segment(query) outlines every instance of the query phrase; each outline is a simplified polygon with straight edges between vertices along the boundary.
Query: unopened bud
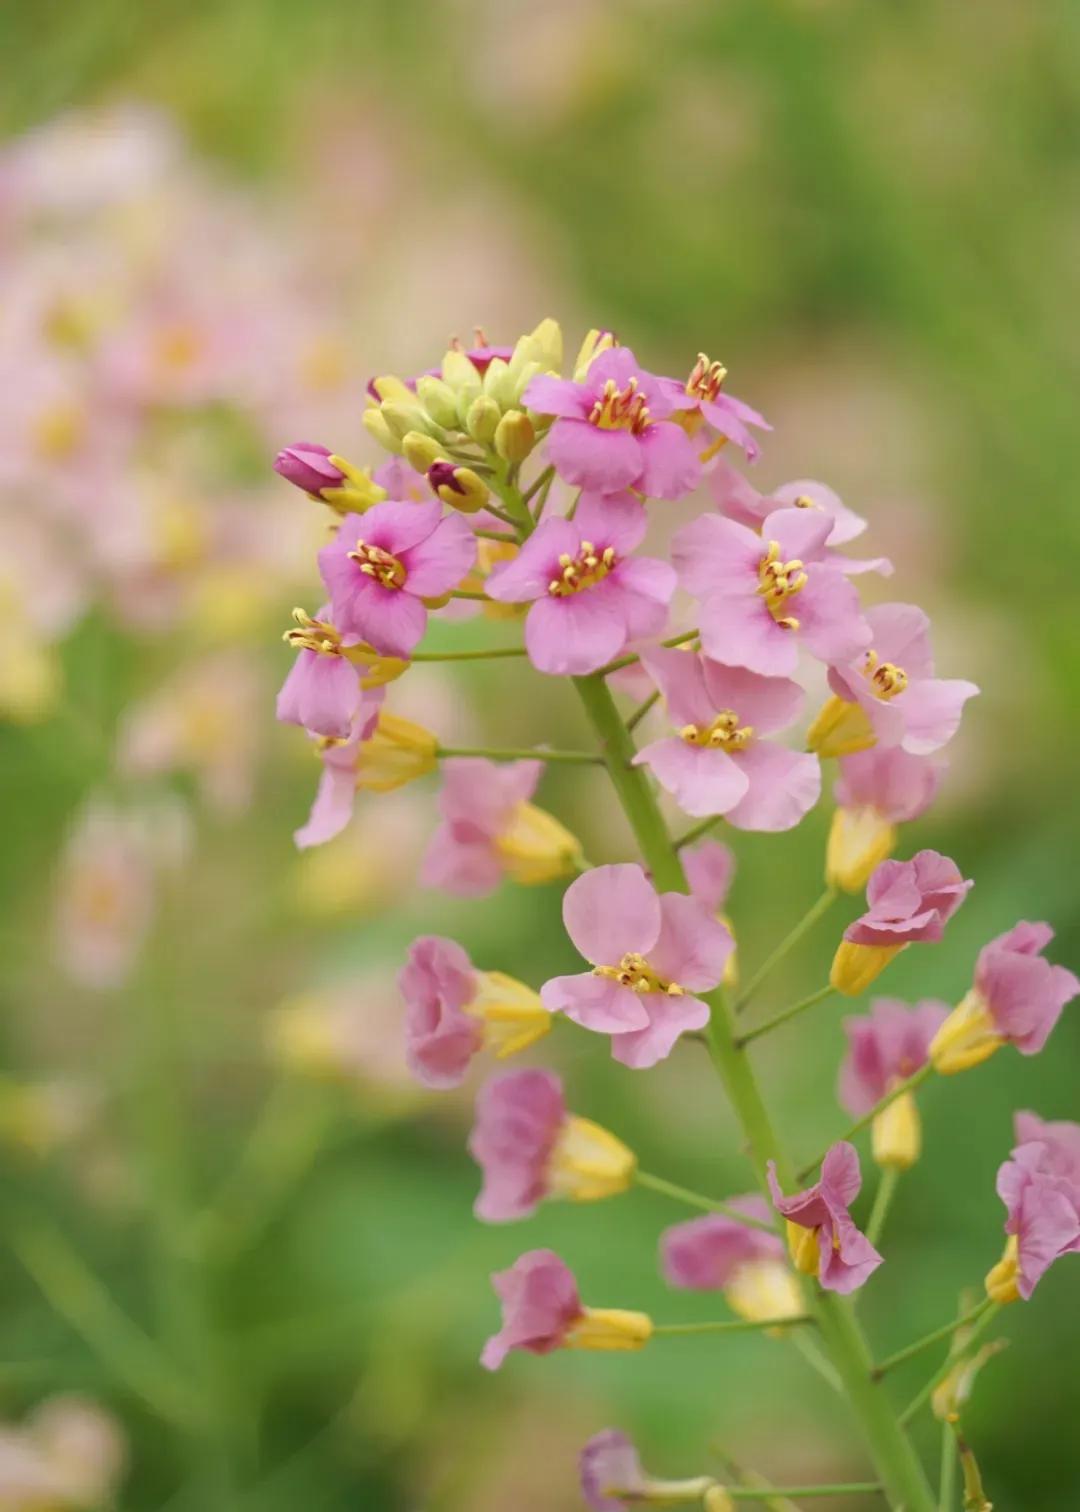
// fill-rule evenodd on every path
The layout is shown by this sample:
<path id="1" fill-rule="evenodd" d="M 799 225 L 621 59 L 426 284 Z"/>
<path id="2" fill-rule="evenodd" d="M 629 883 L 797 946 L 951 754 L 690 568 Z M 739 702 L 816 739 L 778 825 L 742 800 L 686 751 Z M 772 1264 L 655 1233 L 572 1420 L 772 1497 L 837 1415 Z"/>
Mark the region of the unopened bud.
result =
<path id="1" fill-rule="evenodd" d="M 573 376 L 575 382 L 583 382 L 593 360 L 602 353 L 618 345 L 618 340 L 612 331 L 593 329 L 588 332 L 576 357 Z"/>
<path id="2" fill-rule="evenodd" d="M 898 1096 L 872 1120 L 872 1149 L 875 1162 L 881 1167 L 902 1171 L 910 1169 L 918 1160 L 921 1150 L 921 1122 L 913 1094 L 909 1091 Z"/>
<path id="3" fill-rule="evenodd" d="M 402 451 L 406 460 L 417 472 L 425 473 L 442 458 L 443 450 L 434 438 L 419 431 L 409 431 L 402 439 Z"/>
<path id="4" fill-rule="evenodd" d="M 713 1484 L 705 1493 L 703 1501 L 704 1512 L 735 1512 L 735 1504 L 725 1488 L 718 1484 Z"/>
<path id="5" fill-rule="evenodd" d="M 876 742 L 876 735 L 865 711 L 856 703 L 832 695 L 825 703 L 812 723 L 807 734 L 807 748 L 822 758 L 835 757 L 852 754 L 872 748 Z"/>
<path id="6" fill-rule="evenodd" d="M 463 351 L 451 347 L 443 358 L 441 373 L 442 380 L 458 397 L 459 413 L 464 400 L 466 409 L 469 402 L 481 393 L 481 377 L 475 365 Z"/>
<path id="7" fill-rule="evenodd" d="M 651 1338 L 654 1326 L 650 1317 L 645 1313 L 621 1309 L 599 1309 L 585 1308 L 580 1316 L 569 1328 L 565 1337 L 565 1348 L 605 1351 L 630 1351 L 642 1348 Z"/>
<path id="8" fill-rule="evenodd" d="M 362 422 L 369 433 L 378 444 L 386 450 L 398 455 L 402 453 L 401 441 L 389 428 L 380 408 L 367 408 L 362 415 Z"/>
<path id="9" fill-rule="evenodd" d="M 1000 1305 L 1008 1304 L 1019 1300 L 1020 1295 L 1018 1287 L 1019 1273 L 1019 1239 L 1015 1234 L 1008 1237 L 1002 1258 L 987 1274 L 985 1280 L 985 1288 L 989 1298 Z"/>
<path id="10" fill-rule="evenodd" d="M 495 432 L 494 443 L 498 455 L 508 462 L 517 463 L 527 459 L 535 444 L 536 435 L 533 423 L 525 413 L 519 410 L 511 410 L 502 417 Z"/>
<path id="11" fill-rule="evenodd" d="M 389 401 L 409 404 L 414 401 L 415 395 L 410 386 L 401 379 L 393 375 L 387 375 L 372 379 L 368 385 L 368 392 L 372 399 L 378 403 Z"/>
<path id="12" fill-rule="evenodd" d="M 484 507 L 489 497 L 489 490 L 481 478 L 470 468 L 458 467 L 448 461 L 436 461 L 427 471 L 428 482 L 434 492 L 444 503 L 464 513 L 473 513 Z"/>
<path id="13" fill-rule="evenodd" d="M 877 977 L 904 946 L 869 946 L 842 940 L 835 954 L 830 973 L 830 985 L 837 991 L 847 996 L 859 996 Z"/>
<path id="14" fill-rule="evenodd" d="M 432 375 L 423 375 L 417 381 L 417 395 L 427 412 L 438 425 L 446 429 L 457 429 L 460 424 L 456 396 L 453 389 L 441 379 Z"/>
<path id="15" fill-rule="evenodd" d="M 387 401 L 382 404 L 379 411 L 392 434 L 401 442 L 410 431 L 425 429 L 427 422 L 427 418 L 419 405 L 414 402 L 410 404 L 398 401 Z"/>
<path id="16" fill-rule="evenodd" d="M 465 418 L 465 428 L 473 439 L 485 445 L 491 442 L 494 437 L 501 418 L 501 409 L 497 402 L 487 395 L 480 395 L 471 402 Z"/>

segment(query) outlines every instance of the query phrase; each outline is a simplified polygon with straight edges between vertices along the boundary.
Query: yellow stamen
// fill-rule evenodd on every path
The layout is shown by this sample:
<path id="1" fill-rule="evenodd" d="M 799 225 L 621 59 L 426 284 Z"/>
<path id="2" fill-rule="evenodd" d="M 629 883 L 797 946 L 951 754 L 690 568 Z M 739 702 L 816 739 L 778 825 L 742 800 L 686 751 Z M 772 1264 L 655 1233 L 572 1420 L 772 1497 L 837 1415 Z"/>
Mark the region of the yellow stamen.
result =
<path id="1" fill-rule="evenodd" d="M 589 424 L 605 430 L 627 430 L 634 434 L 640 434 L 650 423 L 650 416 L 644 396 L 639 390 L 638 379 L 633 376 L 621 391 L 613 379 L 607 379 L 600 397 L 596 400 L 588 417 Z"/>
<path id="2" fill-rule="evenodd" d="M 615 549 L 609 546 L 600 551 L 589 541 L 583 541 L 576 557 L 564 552 L 558 559 L 561 570 L 560 576 L 551 580 L 548 585 L 548 592 L 553 596 L 567 596 L 596 585 L 609 575 L 616 563 Z"/>
<path id="3" fill-rule="evenodd" d="M 342 647 L 340 634 L 333 625 L 313 618 L 298 606 L 291 612 L 297 627 L 284 632 L 283 639 L 296 650 L 309 650 L 321 655 L 342 655 Z"/>
<path id="4" fill-rule="evenodd" d="M 593 970 L 594 975 L 614 980 L 637 993 L 662 993 L 672 996 L 684 995 L 684 989 L 676 983 L 666 981 L 655 972 L 643 955 L 632 951 L 623 956 L 617 966 L 596 966 Z"/>
<path id="5" fill-rule="evenodd" d="M 679 734 L 686 743 L 693 746 L 717 748 L 727 751 L 741 751 L 750 743 L 754 734 L 753 726 L 740 726 L 737 714 L 731 709 L 721 711 L 709 726 L 688 724 L 680 729 Z"/>
<path id="6" fill-rule="evenodd" d="M 406 580 L 407 572 L 402 562 L 384 549 L 358 539 L 355 548 L 348 553 L 349 558 L 358 563 L 362 572 L 376 580 L 384 588 L 396 590 L 401 588 Z"/>
<path id="7" fill-rule="evenodd" d="M 776 540 L 768 542 L 768 550 L 759 562 L 758 573 L 759 579 L 758 594 L 763 597 L 772 617 L 781 628 L 795 630 L 799 628 L 799 620 L 782 612 L 788 600 L 800 592 L 806 585 L 808 577 L 801 559 L 795 559 L 785 562 L 781 560 L 780 545 Z"/>
<path id="8" fill-rule="evenodd" d="M 706 354 L 699 353 L 697 361 L 686 382 L 685 390 L 688 395 L 703 401 L 712 401 L 717 398 L 727 374 L 726 368 L 718 361 L 711 362 Z"/>
<path id="9" fill-rule="evenodd" d="M 893 663 L 880 661 L 876 652 L 872 649 L 865 654 L 864 675 L 869 683 L 874 696 L 883 701 L 888 701 L 904 692 L 908 684 L 908 677 L 904 669 Z"/>

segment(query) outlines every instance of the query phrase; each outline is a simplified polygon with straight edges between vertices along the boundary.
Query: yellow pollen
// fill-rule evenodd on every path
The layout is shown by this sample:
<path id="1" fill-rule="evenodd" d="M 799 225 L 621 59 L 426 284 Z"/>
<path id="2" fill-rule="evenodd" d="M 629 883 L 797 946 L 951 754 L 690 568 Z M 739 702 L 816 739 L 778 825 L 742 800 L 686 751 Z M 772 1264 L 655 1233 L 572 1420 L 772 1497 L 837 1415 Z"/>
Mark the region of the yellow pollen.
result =
<path id="1" fill-rule="evenodd" d="M 690 724 L 683 726 L 678 733 L 687 744 L 694 746 L 718 748 L 727 751 L 741 751 L 750 743 L 754 734 L 753 726 L 740 726 L 738 716 L 733 710 L 728 709 L 720 712 L 711 724 L 706 726 Z"/>
<path id="2" fill-rule="evenodd" d="M 821 507 L 815 499 L 809 495 L 805 494 L 800 494 L 794 501 L 794 507 L 801 509 L 820 509 Z"/>
<path id="3" fill-rule="evenodd" d="M 312 618 L 301 608 L 294 608 L 292 615 L 297 627 L 284 632 L 283 639 L 296 650 L 310 650 L 322 655 L 342 655 L 342 647 L 340 634 L 332 624 Z"/>
<path id="4" fill-rule="evenodd" d="M 727 374 L 726 368 L 718 361 L 711 362 L 706 354 L 699 353 L 697 361 L 686 382 L 685 390 L 688 395 L 704 401 L 714 401 L 721 389 Z"/>
<path id="5" fill-rule="evenodd" d="M 600 551 L 589 541 L 582 541 L 578 555 L 574 557 L 567 553 L 561 554 L 558 560 L 561 571 L 560 576 L 552 579 L 548 585 L 548 593 L 554 596 L 567 596 L 593 586 L 603 580 L 612 571 L 616 561 L 614 548 L 609 546 Z"/>
<path id="6" fill-rule="evenodd" d="M 366 543 L 362 539 L 358 539 L 354 550 L 348 553 L 349 557 L 360 565 L 361 572 L 373 578 L 383 587 L 389 589 L 400 589 L 404 584 L 407 574 L 404 565 L 394 556 L 380 547 Z"/>
<path id="7" fill-rule="evenodd" d="M 638 378 L 630 378 L 625 388 L 620 390 L 613 379 L 607 380 L 600 398 L 596 400 L 588 417 L 588 422 L 601 429 L 613 429 L 628 430 L 634 434 L 640 434 L 650 423 L 650 417 L 644 396 L 638 389 Z"/>
<path id="8" fill-rule="evenodd" d="M 617 966 L 596 966 L 593 970 L 594 975 L 614 980 L 638 993 L 664 993 L 671 996 L 682 996 L 685 990 L 676 983 L 665 981 L 652 969 L 645 957 L 638 953 L 632 952 L 624 955 Z"/>
<path id="9" fill-rule="evenodd" d="M 874 696 L 883 701 L 887 701 L 897 696 L 905 690 L 908 684 L 908 677 L 904 669 L 893 663 L 880 661 L 875 651 L 871 650 L 866 653 L 864 675 L 870 683 Z"/>
<path id="10" fill-rule="evenodd" d="M 767 607 L 775 622 L 783 629 L 794 630 L 799 628 L 800 620 L 782 612 L 788 600 L 802 590 L 809 579 L 801 559 L 795 559 L 785 562 L 781 560 L 779 543 L 774 540 L 769 542 L 767 553 L 760 560 L 758 569 L 759 583 L 757 591 L 764 599 Z"/>

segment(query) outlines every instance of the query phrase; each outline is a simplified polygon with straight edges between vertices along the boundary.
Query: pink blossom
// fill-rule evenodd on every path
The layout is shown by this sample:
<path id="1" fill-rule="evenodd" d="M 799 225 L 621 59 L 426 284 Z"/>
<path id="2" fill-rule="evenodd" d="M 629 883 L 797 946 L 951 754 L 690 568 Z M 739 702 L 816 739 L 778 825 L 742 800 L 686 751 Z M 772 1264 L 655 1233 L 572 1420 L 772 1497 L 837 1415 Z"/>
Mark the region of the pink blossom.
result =
<path id="1" fill-rule="evenodd" d="M 493 1274 L 492 1281 L 502 1305 L 502 1328 L 486 1342 L 480 1361 L 489 1370 L 499 1369 L 510 1350 L 518 1349 L 540 1355 L 549 1353 L 563 1345 L 573 1325 L 583 1317 L 585 1310 L 581 1302 L 574 1276 L 562 1260 L 551 1250 L 533 1250 L 522 1255 L 509 1270 Z"/>
<path id="2" fill-rule="evenodd" d="M 664 698 L 668 714 L 678 733 L 653 742 L 638 752 L 633 764 L 645 764 L 686 813 L 700 817 L 722 813 L 736 829 L 778 831 L 794 827 L 819 798 L 821 778 L 818 759 L 810 753 L 790 751 L 763 738 L 788 726 L 797 716 L 803 701 L 802 688 L 788 679 L 766 677 L 686 651 L 659 649 L 642 653 L 642 660 Z"/>
<path id="3" fill-rule="evenodd" d="M 718 437 L 731 441 L 742 449 L 750 462 L 754 461 L 759 453 L 758 444 L 751 434 L 750 427 L 771 431 L 771 425 L 752 407 L 721 389 L 727 372 L 720 363 L 711 361 L 701 353 L 685 383 L 667 377 L 658 380 L 662 391 L 675 410 L 684 413 L 691 422 L 688 428 L 693 435 L 696 424 L 703 420 Z"/>
<path id="4" fill-rule="evenodd" d="M 861 1173 L 858 1155 L 852 1144 L 841 1142 L 832 1147 L 822 1163 L 820 1179 L 815 1185 L 790 1197 L 784 1197 L 778 1182 L 774 1162 L 769 1162 L 768 1177 L 775 1207 L 789 1222 L 812 1232 L 817 1242 L 816 1273 L 823 1289 L 847 1294 L 862 1286 L 881 1263 L 883 1258 L 852 1220 L 848 1209 L 861 1189 Z M 810 1270 L 813 1256 L 797 1255 L 797 1264 Z"/>
<path id="5" fill-rule="evenodd" d="M 691 894 L 711 913 L 718 913 L 722 911 L 733 880 L 736 859 L 730 848 L 719 841 L 707 840 L 682 852 L 682 862 Z"/>
<path id="6" fill-rule="evenodd" d="M 718 661 L 766 675 L 790 675 L 796 668 L 800 643 L 823 662 L 838 663 L 854 659 L 870 644 L 870 629 L 859 607 L 858 595 L 827 548 L 833 521 L 818 511 L 781 508 L 765 518 L 761 536 L 732 520 L 706 514 L 677 531 L 671 552 L 682 588 L 701 601 L 698 621 L 705 653 Z"/>
<path id="7" fill-rule="evenodd" d="M 487 1222 L 504 1222 L 530 1215 L 549 1191 L 548 1164 L 568 1114 L 560 1080 L 548 1070 L 528 1069 L 495 1076 L 484 1085 L 477 1099 L 476 1119 L 468 1147 L 485 1174 L 483 1188 L 474 1208 L 477 1216 Z"/>
<path id="8" fill-rule="evenodd" d="M 869 608 L 866 617 L 871 633 L 871 645 L 858 660 L 844 664 L 840 658 L 830 669 L 829 680 L 834 693 L 846 702 L 854 702 L 865 712 L 877 741 L 882 747 L 899 747 L 914 755 L 928 755 L 947 744 L 959 727 L 964 704 L 979 691 L 976 685 L 965 680 L 936 678 L 928 634 L 929 620 L 923 611 L 910 604 L 885 604 Z"/>
<path id="9" fill-rule="evenodd" d="M 914 821 L 929 807 L 937 793 L 944 770 L 942 762 L 934 763 L 922 756 L 914 756 L 899 748 L 875 748 L 840 757 L 838 761 L 838 778 L 833 791 L 837 805 L 850 810 L 869 809 L 889 824 Z"/>
<path id="10" fill-rule="evenodd" d="M 689 1290 L 722 1290 L 728 1286 L 738 1270 L 750 1261 L 784 1259 L 785 1249 L 780 1237 L 742 1223 L 733 1217 L 718 1213 L 710 1214 L 671 1226 L 661 1235 L 661 1263 L 663 1275 L 670 1286 Z M 728 1204 L 745 1212 L 748 1217 L 767 1222 L 771 1216 L 765 1200 L 756 1194 L 734 1199 Z"/>
<path id="11" fill-rule="evenodd" d="M 871 1002 L 869 1014 L 845 1019 L 844 1025 L 849 1047 L 841 1067 L 839 1081 L 839 1099 L 846 1110 L 858 1118 L 866 1114 L 890 1092 L 897 1082 L 907 1079 L 927 1062 L 930 1042 L 950 1012 L 946 1004 L 925 999 L 910 1008 L 896 999 L 876 999 Z"/>
<path id="12" fill-rule="evenodd" d="M 699 901 L 674 892 L 658 895 L 639 865 L 625 864 L 596 867 L 569 886 L 563 900 L 563 919 L 573 943 L 594 968 L 592 972 L 550 979 L 541 990 L 542 1001 L 551 1011 L 562 1011 L 585 1028 L 612 1035 L 613 1058 L 639 1070 L 665 1059 L 683 1031 L 702 1029 L 709 1020 L 709 1008 L 695 993 L 712 989 L 721 981 L 733 944 L 729 931 Z"/>
<path id="13" fill-rule="evenodd" d="M 556 675 L 584 675 L 596 670 L 621 652 L 630 640 L 656 635 L 665 625 L 668 604 L 675 587 L 675 574 L 670 565 L 657 559 L 630 555 L 644 538 L 646 524 L 643 506 L 626 494 L 614 497 L 583 496 L 573 521 L 561 517 L 542 522 L 514 559 L 495 568 L 487 580 L 487 595 L 500 602 L 531 603 L 525 626 L 525 642 L 531 660 L 539 670 Z"/>
<path id="14" fill-rule="evenodd" d="M 1033 1055 L 1042 1049 L 1065 1007 L 1080 991 L 1080 982 L 1071 970 L 1047 961 L 1042 953 L 1055 934 L 1049 924 L 1023 921 L 992 941 L 979 953 L 974 976 L 974 993 L 990 1017 L 997 1034 L 1014 1044 L 1022 1054 Z"/>
<path id="15" fill-rule="evenodd" d="M 473 1056 L 480 1050 L 483 1040 L 483 1024 L 478 1018 L 469 1016 L 463 1009 L 477 995 L 476 973 L 466 952 L 456 942 L 432 935 L 414 940 L 399 976 L 399 986 L 407 1007 L 405 1026 L 407 1066 L 418 1081 L 434 1089 L 447 1089 L 461 1084 Z"/>
<path id="16" fill-rule="evenodd" d="M 470 526 L 456 513 L 443 518 L 439 503 L 419 504 L 385 501 L 362 514 L 346 514 L 333 541 L 319 551 L 319 566 L 330 598 L 333 622 L 343 634 L 354 634 L 385 654 L 407 657 L 423 636 L 427 619 L 425 600 L 439 597 L 454 588 L 474 564 L 477 545 Z"/>
<path id="17" fill-rule="evenodd" d="M 1006 1233 L 1016 1238 L 1016 1290 L 1027 1301 L 1040 1278 L 1055 1260 L 1066 1253 L 1080 1253 L 1080 1125 L 1071 1123 L 1045 1124 L 1033 1114 L 1017 1115 L 1017 1135 L 1022 1141 L 998 1171 L 997 1190 L 1007 1209 Z"/>
<path id="18" fill-rule="evenodd" d="M 273 465 L 275 471 L 295 486 L 310 494 L 321 496 L 323 488 L 339 488 L 347 481 L 343 470 L 330 460 L 332 454 L 329 448 L 317 443 L 301 442 L 282 449 L 276 456 Z"/>
<path id="19" fill-rule="evenodd" d="M 943 936 L 945 924 L 960 906 L 974 882 L 963 878 L 954 861 L 930 849 L 918 852 L 910 861 L 885 860 L 875 869 L 867 885 L 868 910 L 845 930 L 843 938 L 851 944 L 890 948 L 914 942 L 938 942 Z"/>
<path id="20" fill-rule="evenodd" d="M 676 410 L 661 381 L 642 369 L 629 347 L 613 347 L 593 359 L 581 383 L 542 374 L 531 381 L 523 395 L 523 402 L 537 413 L 556 417 L 547 438 L 548 453 L 562 479 L 574 486 L 605 494 L 632 488 L 647 496 L 671 500 L 680 498 L 694 488 L 702 473 L 695 447 L 683 427 L 671 418 Z"/>
<path id="21" fill-rule="evenodd" d="M 648 1490 L 649 1483 L 635 1446 L 626 1435 L 615 1429 L 607 1429 L 595 1435 L 582 1448 L 579 1459 L 579 1469 L 582 1492 L 587 1506 L 594 1512 L 623 1512 L 626 1508 L 639 1505 Z"/>
<path id="22" fill-rule="evenodd" d="M 333 626 L 327 622 L 328 606 L 323 606 L 315 620 L 305 619 L 302 629 L 288 633 L 286 638 L 299 647 L 294 664 L 277 696 L 276 716 L 279 721 L 298 725 L 314 734 L 341 741 L 348 738 L 361 705 L 363 693 L 360 670 L 343 653 L 343 641 Z"/>
<path id="23" fill-rule="evenodd" d="M 821 512 L 833 522 L 826 542 L 831 548 L 845 544 L 863 534 L 867 527 L 867 521 L 844 505 L 834 490 L 819 482 L 803 479 L 783 484 L 767 493 L 761 493 L 733 466 L 722 455 L 710 475 L 709 486 L 719 511 L 724 515 L 754 530 L 759 530 L 768 516 L 778 509 L 797 508 Z"/>
<path id="24" fill-rule="evenodd" d="M 301 849 L 326 843 L 344 830 L 351 820 L 357 787 L 357 761 L 361 747 L 374 735 L 386 690 L 382 687 L 362 691 L 346 740 L 320 740 L 318 749 L 323 770 L 307 822 L 293 834 L 295 843 Z"/>

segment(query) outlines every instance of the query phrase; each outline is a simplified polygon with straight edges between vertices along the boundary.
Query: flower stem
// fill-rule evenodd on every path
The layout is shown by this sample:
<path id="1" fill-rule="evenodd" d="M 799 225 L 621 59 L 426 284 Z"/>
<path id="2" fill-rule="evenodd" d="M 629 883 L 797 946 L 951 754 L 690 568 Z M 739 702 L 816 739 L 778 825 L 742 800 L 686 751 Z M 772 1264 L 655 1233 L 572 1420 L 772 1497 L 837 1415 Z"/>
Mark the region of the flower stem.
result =
<path id="1" fill-rule="evenodd" d="M 619 657 L 600 668 L 593 676 L 603 678 L 614 672 L 635 664 L 640 660 L 640 656 L 635 653 Z M 696 628 L 671 637 L 659 643 L 663 647 L 668 648 L 678 646 L 697 639 L 699 632 Z"/>
<path id="2" fill-rule="evenodd" d="M 781 1319 L 758 1320 L 735 1319 L 653 1325 L 652 1336 L 676 1336 L 681 1335 L 754 1332 L 814 1322 L 810 1315 L 798 1315 Z"/>
<path id="3" fill-rule="evenodd" d="M 822 1497 L 836 1497 L 848 1495 L 881 1493 L 886 1489 L 881 1482 L 859 1482 L 812 1485 L 749 1487 L 725 1485 L 724 1490 L 732 1501 L 764 1501 L 776 1498 L 791 1498 L 808 1499 Z"/>
<path id="4" fill-rule="evenodd" d="M 603 765 L 602 758 L 592 753 L 554 750 L 541 748 L 463 747 L 439 746 L 436 754 L 440 758 L 479 757 L 495 760 L 533 759 L 555 763 L 567 763 L 581 765 Z"/>
<path id="5" fill-rule="evenodd" d="M 721 823 L 724 817 L 723 815 L 712 815 L 702 820 L 688 829 L 674 841 L 677 850 L 681 850 L 690 845 Z"/>
<path id="6" fill-rule="evenodd" d="M 835 990 L 831 985 L 827 984 L 815 992 L 800 1000 L 778 1014 L 749 1030 L 737 1038 L 735 1043 L 740 1050 L 750 1043 L 820 1003 L 830 996 Z"/>
<path id="7" fill-rule="evenodd" d="M 707 1212 L 716 1212 L 732 1218 L 747 1227 L 775 1234 L 775 1227 L 768 1222 L 747 1215 L 728 1202 L 712 1199 L 659 1177 L 637 1170 L 633 1179 L 638 1185 L 655 1191 L 685 1204 Z"/>
<path id="8" fill-rule="evenodd" d="M 410 654 L 409 662 L 444 662 L 484 660 L 526 656 L 527 652 L 524 646 L 507 647 L 441 652 L 414 652 Z"/>
<path id="9" fill-rule="evenodd" d="M 882 1169 L 879 1179 L 873 1205 L 866 1228 L 866 1236 L 872 1244 L 876 1245 L 881 1233 L 899 1182 L 901 1172 L 897 1166 L 887 1166 Z"/>
<path id="10" fill-rule="evenodd" d="M 849 1141 L 871 1124 L 876 1117 L 902 1095 L 915 1090 L 931 1075 L 932 1065 L 928 1062 L 908 1078 L 898 1083 L 872 1108 L 852 1125 L 838 1140 Z M 821 1163 L 828 1151 L 823 1151 L 821 1155 L 797 1173 L 797 1177 L 801 1181 L 811 1174 Z"/>
<path id="11" fill-rule="evenodd" d="M 874 1381 L 879 1380 L 890 1370 L 944 1339 L 950 1338 L 959 1329 L 976 1321 L 994 1305 L 990 1298 L 984 1297 L 976 1306 L 967 1313 L 945 1325 L 889 1356 L 875 1367 L 872 1373 Z"/>
<path id="12" fill-rule="evenodd" d="M 956 1496 L 957 1445 L 952 1425 L 947 1421 L 942 1424 L 942 1437 L 939 1491 L 939 1512 L 955 1512 Z"/>
<path id="13" fill-rule="evenodd" d="M 828 886 L 807 912 L 767 958 L 750 980 L 736 1002 L 736 1012 L 741 1011 L 773 970 L 797 945 L 827 911 L 837 896 L 836 890 Z"/>
<path id="14" fill-rule="evenodd" d="M 971 1347 L 994 1322 L 1000 1310 L 1000 1304 L 990 1303 L 966 1337 L 960 1349 L 953 1348 L 942 1365 L 901 1413 L 899 1417 L 900 1424 L 907 1424 L 910 1420 L 922 1407 L 948 1373 L 959 1356 L 968 1352 Z"/>
<path id="15" fill-rule="evenodd" d="M 653 690 L 626 719 L 626 727 L 631 733 L 648 714 L 657 703 L 661 696 L 659 690 Z"/>
<path id="16" fill-rule="evenodd" d="M 553 465 L 549 465 L 539 473 L 534 481 L 523 494 L 523 501 L 527 506 L 541 489 L 546 490 L 550 488 L 555 476 L 555 469 Z"/>
<path id="17" fill-rule="evenodd" d="M 449 596 L 454 599 L 483 602 L 491 602 L 486 592 L 460 589 L 452 589 Z"/>

